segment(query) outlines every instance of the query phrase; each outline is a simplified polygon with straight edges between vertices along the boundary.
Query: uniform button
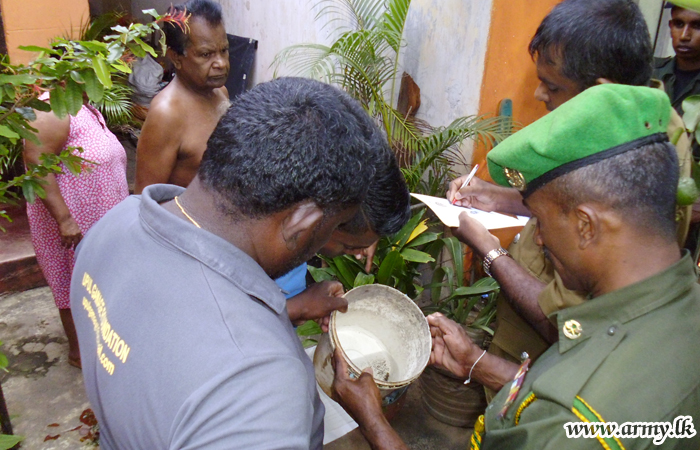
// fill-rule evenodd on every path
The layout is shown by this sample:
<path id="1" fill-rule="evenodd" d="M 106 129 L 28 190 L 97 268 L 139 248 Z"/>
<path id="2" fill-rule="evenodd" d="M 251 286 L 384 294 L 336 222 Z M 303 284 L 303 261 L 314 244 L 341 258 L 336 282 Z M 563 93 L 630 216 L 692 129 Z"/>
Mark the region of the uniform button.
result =
<path id="1" fill-rule="evenodd" d="M 582 334 L 582 326 L 578 321 L 574 320 L 567 320 L 563 327 L 563 332 L 565 336 L 569 339 L 574 340 L 580 338 Z"/>
<path id="2" fill-rule="evenodd" d="M 607 332 L 609 336 L 614 336 L 615 332 L 616 332 L 616 328 L 615 326 L 611 326 L 608 330 Z"/>

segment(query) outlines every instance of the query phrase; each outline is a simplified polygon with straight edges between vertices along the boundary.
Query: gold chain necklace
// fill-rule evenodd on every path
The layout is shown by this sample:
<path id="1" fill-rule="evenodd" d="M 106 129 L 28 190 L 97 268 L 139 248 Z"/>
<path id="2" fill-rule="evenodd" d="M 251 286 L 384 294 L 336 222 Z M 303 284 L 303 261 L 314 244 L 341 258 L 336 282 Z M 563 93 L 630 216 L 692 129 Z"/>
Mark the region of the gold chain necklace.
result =
<path id="1" fill-rule="evenodd" d="M 201 226 L 188 214 L 180 203 L 179 202 L 178 197 L 177 195 L 174 199 L 176 204 L 184 216 L 193 224 L 198 228 L 201 228 Z"/>

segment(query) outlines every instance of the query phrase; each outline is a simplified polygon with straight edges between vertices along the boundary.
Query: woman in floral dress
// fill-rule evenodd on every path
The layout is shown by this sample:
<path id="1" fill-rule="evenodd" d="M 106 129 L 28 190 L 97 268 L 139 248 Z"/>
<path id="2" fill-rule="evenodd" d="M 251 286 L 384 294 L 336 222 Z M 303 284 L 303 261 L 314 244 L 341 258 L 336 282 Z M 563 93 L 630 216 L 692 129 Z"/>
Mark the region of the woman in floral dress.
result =
<path id="1" fill-rule="evenodd" d="M 31 124 L 37 129 L 41 146 L 25 140 L 24 156 L 26 164 L 37 164 L 42 153 L 58 153 L 70 147 L 80 147 L 84 151 L 79 155 L 95 164 L 86 164 L 86 170 L 76 177 L 64 168 L 64 174 L 50 175 L 45 178 L 46 197 L 26 206 L 32 239 L 39 265 L 52 291 L 69 344 L 69 364 L 80 367 L 80 353 L 70 308 L 69 291 L 74 260 L 74 250 L 86 232 L 110 209 L 129 195 L 126 177 L 126 157 L 125 150 L 114 135 L 108 130 L 101 114 L 92 106 L 85 104 L 75 117 L 71 116 L 60 119 L 52 113 L 36 112 L 37 120 Z"/>

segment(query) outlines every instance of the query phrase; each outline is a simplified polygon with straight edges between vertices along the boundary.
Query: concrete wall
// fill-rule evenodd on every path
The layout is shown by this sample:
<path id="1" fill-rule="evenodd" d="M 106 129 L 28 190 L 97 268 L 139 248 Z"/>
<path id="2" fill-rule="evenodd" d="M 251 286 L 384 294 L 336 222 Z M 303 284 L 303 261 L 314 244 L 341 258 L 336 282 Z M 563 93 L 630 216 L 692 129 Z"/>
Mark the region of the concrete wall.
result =
<path id="1" fill-rule="evenodd" d="M 412 76 L 421 89 L 422 103 L 417 116 L 436 126 L 447 125 L 458 117 L 477 114 L 479 109 L 479 100 L 491 18 L 491 0 L 413 0 L 408 16 L 404 36 L 408 46 L 403 51 L 402 65 L 404 70 Z"/>
<path id="2" fill-rule="evenodd" d="M 478 114 L 485 55 L 488 40 L 491 6 L 491 0 L 413 0 L 410 8 L 404 35 L 407 45 L 402 51 L 401 68 L 412 76 L 421 89 L 422 104 L 417 116 L 436 126 L 445 125 L 460 116 Z M 328 44 L 330 40 L 330 28 L 324 28 L 325 20 L 314 21 L 316 0 L 249 0 L 232 2 L 222 1 L 227 29 L 229 33 L 257 39 L 259 43 L 253 78 L 254 84 L 269 80 L 274 76 L 270 66 L 276 54 L 287 46 L 300 43 L 317 43 Z M 464 151 L 470 158 L 471 144 L 467 143 Z M 394 95 L 398 95 L 398 86 Z"/>
<path id="3" fill-rule="evenodd" d="M 314 21 L 316 13 L 314 7 L 315 0 L 239 0 L 235 1 L 222 1 L 227 33 L 258 40 L 258 47 L 253 72 L 252 81 L 253 85 L 273 79 L 273 70 L 270 66 L 278 52 L 289 45 L 305 43 L 320 43 L 325 44 L 329 43 L 328 31 L 322 31 L 323 23 Z"/>
<path id="4" fill-rule="evenodd" d="M 70 35 L 76 38 L 82 23 L 89 21 L 89 13 L 88 0 L 61 0 L 59 8 L 57 0 L 0 0 L 6 40 L 9 55 L 12 63 L 27 63 L 37 55 L 32 53 L 19 50 L 19 46 L 33 45 L 44 46 L 48 45 L 53 37 Z"/>

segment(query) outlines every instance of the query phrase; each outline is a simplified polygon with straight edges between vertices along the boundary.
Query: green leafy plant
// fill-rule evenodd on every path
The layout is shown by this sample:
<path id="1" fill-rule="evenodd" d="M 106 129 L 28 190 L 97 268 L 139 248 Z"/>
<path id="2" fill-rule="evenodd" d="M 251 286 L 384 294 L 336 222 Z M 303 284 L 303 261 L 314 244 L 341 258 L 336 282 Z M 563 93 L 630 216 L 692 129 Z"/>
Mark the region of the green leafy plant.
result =
<path id="1" fill-rule="evenodd" d="M 496 280 L 490 277 L 478 279 L 472 286 L 461 286 L 448 290 L 449 294 L 445 297 L 441 296 L 444 283 L 434 283 L 431 296 L 432 304 L 423 308 L 424 314 L 439 312 L 458 323 L 471 328 L 480 329 L 493 336 L 494 332 L 490 327 L 495 318 L 496 310 L 496 301 L 500 288 Z M 434 279 L 439 278 L 442 274 L 439 269 L 435 271 Z"/>
<path id="2" fill-rule="evenodd" d="M 455 163 L 464 163 L 457 147 L 466 139 L 482 140 L 490 145 L 501 140 L 501 117 L 474 116 L 458 118 L 446 127 L 435 127 L 410 115 L 406 116 L 397 110 L 393 103 L 402 74 L 399 65 L 400 50 L 406 45 L 403 35 L 411 0 L 319 0 L 317 20 L 327 19 L 326 26 L 336 26 L 332 34 L 337 37 L 331 45 L 311 44 L 294 45 L 281 51 L 273 62 L 276 74 L 283 66 L 294 75 L 313 77 L 340 86 L 361 103 L 365 109 L 385 131 L 390 145 L 397 156 L 411 191 L 432 195 L 443 195 L 447 179 L 452 179 L 451 166 Z"/>
<path id="3" fill-rule="evenodd" d="M 115 74 L 128 74 L 131 70 L 128 64 L 133 55 L 144 56 L 147 52 L 156 57 L 155 50 L 142 39 L 160 29 L 159 21 L 171 21 L 182 27 L 187 27 L 187 16 L 158 15 L 154 9 L 144 12 L 152 15 L 156 21 L 146 24 L 118 25 L 112 28 L 114 33 L 105 37 L 103 41 L 56 38 L 49 47 L 28 46 L 19 48 L 29 51 L 39 52 L 39 56 L 27 65 L 12 65 L 4 54 L 0 60 L 0 168 L 10 167 L 21 156 L 21 139 L 37 142 L 36 131 L 30 124 L 36 117 L 34 110 L 51 111 L 61 119 L 68 114 L 76 115 L 83 104 L 85 94 L 91 102 L 98 103 L 105 99 L 105 95 L 114 85 L 112 78 Z M 79 170 L 80 166 L 73 154 L 64 153 L 54 158 L 48 158 L 36 167 L 31 167 L 24 173 L 9 179 L 0 179 L 0 204 L 12 203 L 18 196 L 12 187 L 20 187 L 24 196 L 30 201 L 43 196 L 42 177 L 49 173 L 62 173 L 61 163 Z M 50 102 L 39 101 L 39 96 L 49 91 Z M 9 218 L 4 210 L 0 210 L 0 217 Z"/>
<path id="4" fill-rule="evenodd" d="M 317 281 L 336 279 L 341 282 L 346 290 L 363 285 L 376 283 L 386 285 L 397 289 L 414 299 L 422 292 L 423 288 L 416 280 L 420 275 L 419 264 L 435 262 L 435 257 L 442 247 L 451 243 L 449 239 L 445 240 L 440 238 L 440 233 L 431 232 L 424 216 L 426 210 L 420 209 L 396 234 L 380 239 L 374 259 L 371 273 L 366 273 L 362 264 L 351 255 L 342 255 L 335 258 L 320 257 L 327 263 L 328 267 L 320 268 L 308 267 L 312 277 Z"/>

